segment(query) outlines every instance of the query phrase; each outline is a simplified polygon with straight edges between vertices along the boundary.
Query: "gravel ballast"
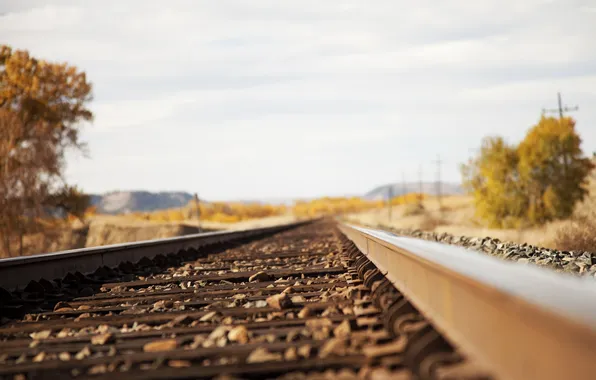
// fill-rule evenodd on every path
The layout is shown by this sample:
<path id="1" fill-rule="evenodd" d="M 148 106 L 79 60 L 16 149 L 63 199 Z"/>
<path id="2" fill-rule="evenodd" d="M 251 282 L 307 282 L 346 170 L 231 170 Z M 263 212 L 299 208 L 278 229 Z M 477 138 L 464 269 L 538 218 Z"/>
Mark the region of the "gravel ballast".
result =
<path id="1" fill-rule="evenodd" d="M 378 225 L 376 228 L 384 230 L 403 236 L 407 236 L 432 241 L 459 246 L 474 250 L 503 259 L 523 263 L 533 264 L 560 272 L 570 273 L 585 276 L 596 276 L 596 253 L 584 251 L 563 251 L 530 245 L 526 243 L 520 244 L 500 241 L 499 239 L 488 237 L 481 238 L 477 237 L 456 236 L 451 234 L 426 231 L 415 229 L 396 229 Z"/>

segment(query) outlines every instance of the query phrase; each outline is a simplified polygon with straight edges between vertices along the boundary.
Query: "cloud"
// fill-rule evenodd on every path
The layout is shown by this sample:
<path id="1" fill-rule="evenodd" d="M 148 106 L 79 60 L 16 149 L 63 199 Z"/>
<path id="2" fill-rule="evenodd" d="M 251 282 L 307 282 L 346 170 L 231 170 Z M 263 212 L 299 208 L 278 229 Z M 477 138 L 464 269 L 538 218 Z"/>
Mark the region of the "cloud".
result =
<path id="1" fill-rule="evenodd" d="M 71 158 L 67 176 L 91 192 L 119 188 L 176 189 L 200 190 L 204 197 L 213 199 L 357 193 L 379 183 L 398 179 L 403 170 L 411 180 L 422 162 L 426 179 L 432 179 L 431 161 L 440 153 L 446 161 L 444 178 L 458 180 L 458 166 L 487 134 L 501 134 L 515 142 L 538 118 L 541 108 L 555 106 L 556 92 L 562 90 L 565 102 L 581 105 L 576 115 L 587 151 L 596 150 L 596 113 L 591 105 L 596 101 L 596 51 L 591 48 L 596 30 L 596 18 L 591 1 L 540 0 L 516 1 L 375 1 L 374 5 L 363 0 L 324 2 L 312 0 L 247 2 L 234 0 L 170 1 L 38 1 L 0 2 L 0 33 L 7 43 L 48 59 L 69 62 L 83 68 L 94 83 L 95 125 L 85 128 L 83 135 L 89 142 L 92 159 Z"/>

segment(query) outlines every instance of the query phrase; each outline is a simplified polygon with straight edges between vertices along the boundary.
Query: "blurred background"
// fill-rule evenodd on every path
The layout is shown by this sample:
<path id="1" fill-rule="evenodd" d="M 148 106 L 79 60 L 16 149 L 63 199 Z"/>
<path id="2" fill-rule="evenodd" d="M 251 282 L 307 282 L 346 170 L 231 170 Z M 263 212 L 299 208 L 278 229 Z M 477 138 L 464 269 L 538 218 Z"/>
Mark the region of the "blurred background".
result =
<path id="1" fill-rule="evenodd" d="M 0 200 L 0 233 L 3 257 L 171 236 L 210 230 L 245 228 L 325 215 L 338 215 L 366 225 L 425 230 L 472 236 L 486 236 L 570 250 L 580 241 L 582 249 L 594 249 L 596 232 L 591 196 L 596 114 L 596 6 L 590 1 L 545 0 L 511 1 L 258 1 L 18 1 L 0 0 Z"/>

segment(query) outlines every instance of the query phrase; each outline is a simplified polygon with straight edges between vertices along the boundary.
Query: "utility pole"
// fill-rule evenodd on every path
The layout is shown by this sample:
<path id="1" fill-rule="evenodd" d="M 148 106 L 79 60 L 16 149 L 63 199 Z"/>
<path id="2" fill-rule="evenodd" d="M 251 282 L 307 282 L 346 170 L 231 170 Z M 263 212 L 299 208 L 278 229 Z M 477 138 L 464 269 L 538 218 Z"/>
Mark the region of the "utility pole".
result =
<path id="1" fill-rule="evenodd" d="M 406 186 L 405 175 L 404 171 L 402 171 L 402 197 L 404 205 L 407 203 L 407 190 Z"/>
<path id="2" fill-rule="evenodd" d="M 198 194 L 196 192 L 194 195 L 195 210 L 197 221 L 198 232 L 200 233 L 201 232 L 200 219 L 200 211 Z"/>
<path id="3" fill-rule="evenodd" d="M 542 109 L 542 113 L 543 115 L 547 113 L 557 113 L 559 114 L 559 118 L 562 119 L 564 115 L 564 112 L 576 111 L 580 108 L 577 106 L 572 107 L 564 106 L 563 105 L 560 91 L 557 93 L 558 101 L 558 108 L 556 109 Z"/>
<path id="4" fill-rule="evenodd" d="M 419 201 L 419 205 L 422 206 L 423 197 L 423 193 L 422 174 L 422 164 L 420 164 L 419 167 L 418 175 L 419 179 L 419 193 L 418 197 Z"/>
<path id="5" fill-rule="evenodd" d="M 439 205 L 439 212 L 441 212 L 442 205 L 441 200 L 442 194 L 441 173 L 441 166 L 442 162 L 440 156 L 439 154 L 436 161 L 433 162 L 437 165 L 437 170 L 436 177 L 437 175 L 436 185 L 437 197 Z"/>
<path id="6" fill-rule="evenodd" d="M 393 190 L 393 186 L 390 182 L 388 190 L 388 215 L 389 223 L 391 222 L 392 218 L 392 206 Z"/>

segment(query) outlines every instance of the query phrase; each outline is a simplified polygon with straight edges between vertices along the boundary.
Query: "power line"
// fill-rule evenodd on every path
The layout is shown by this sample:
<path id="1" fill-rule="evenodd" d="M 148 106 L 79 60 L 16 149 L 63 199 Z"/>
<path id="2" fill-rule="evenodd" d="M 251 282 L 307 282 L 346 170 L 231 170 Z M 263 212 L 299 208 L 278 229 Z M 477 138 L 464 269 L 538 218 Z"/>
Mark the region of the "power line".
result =
<path id="1" fill-rule="evenodd" d="M 543 115 L 547 113 L 558 113 L 561 120 L 563 117 L 565 112 L 575 111 L 580 110 L 578 106 L 571 107 L 565 106 L 563 106 L 562 102 L 561 93 L 559 92 L 557 93 L 558 103 L 558 108 L 556 109 L 542 109 L 542 113 Z"/>

